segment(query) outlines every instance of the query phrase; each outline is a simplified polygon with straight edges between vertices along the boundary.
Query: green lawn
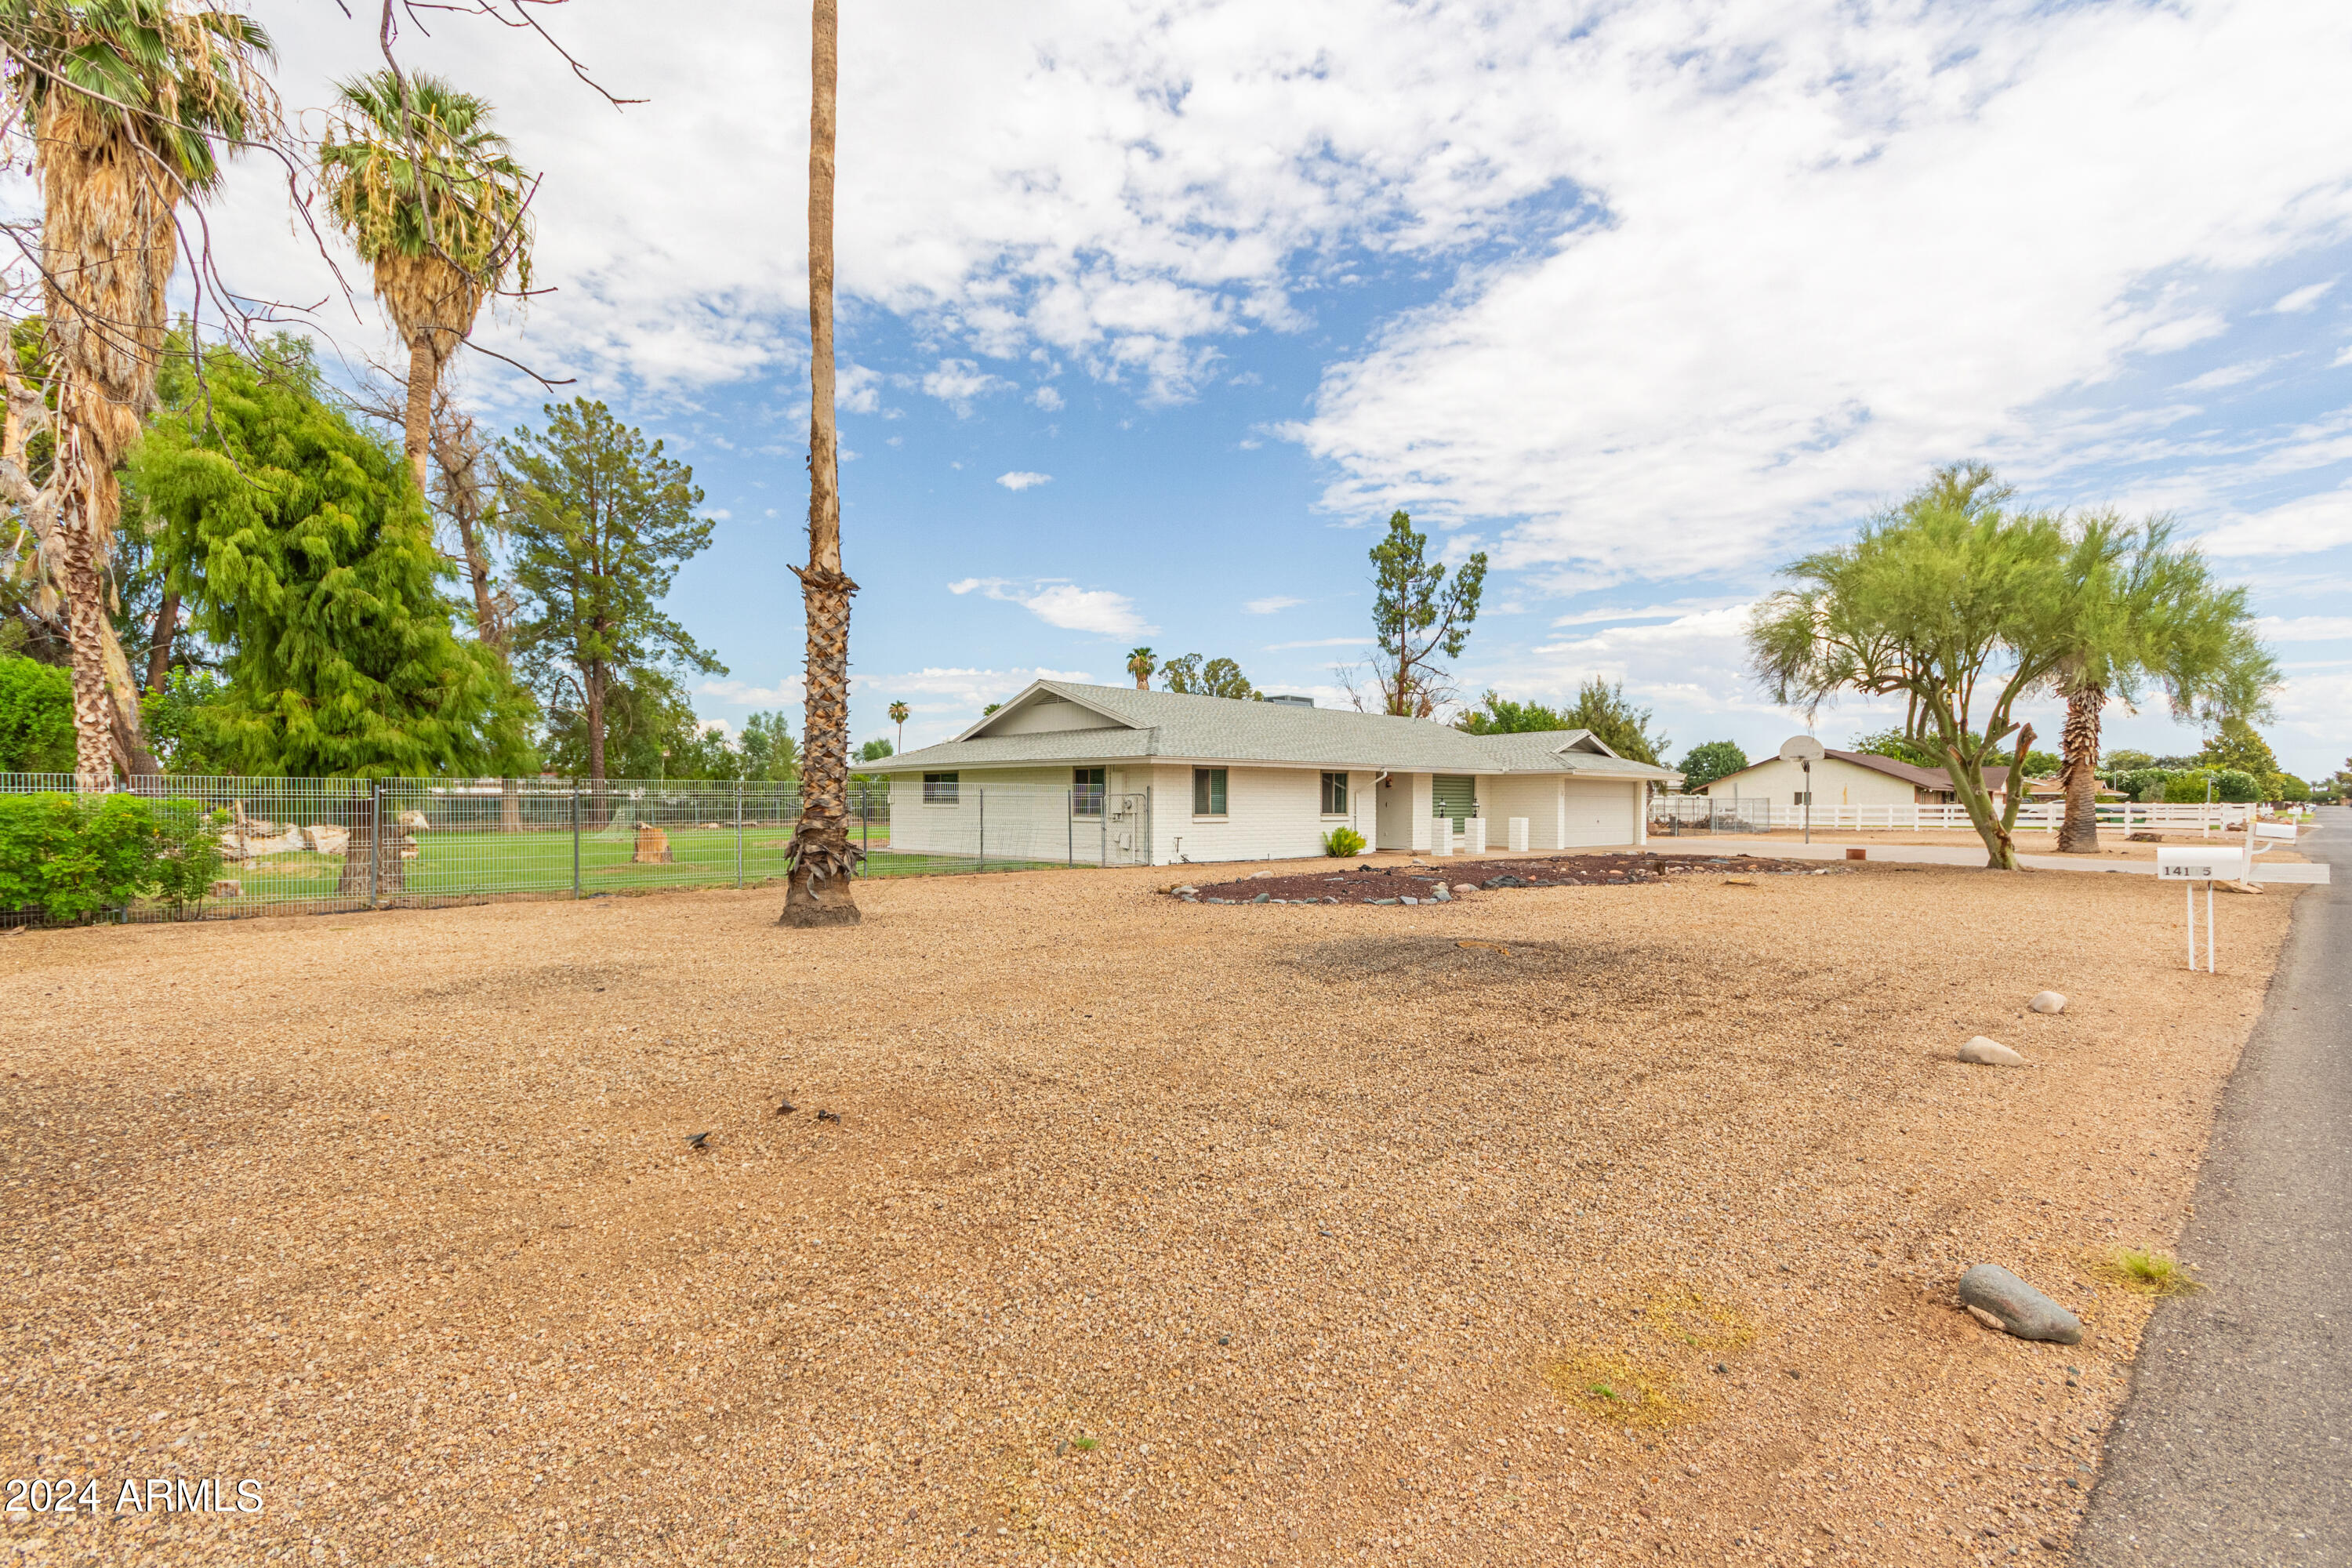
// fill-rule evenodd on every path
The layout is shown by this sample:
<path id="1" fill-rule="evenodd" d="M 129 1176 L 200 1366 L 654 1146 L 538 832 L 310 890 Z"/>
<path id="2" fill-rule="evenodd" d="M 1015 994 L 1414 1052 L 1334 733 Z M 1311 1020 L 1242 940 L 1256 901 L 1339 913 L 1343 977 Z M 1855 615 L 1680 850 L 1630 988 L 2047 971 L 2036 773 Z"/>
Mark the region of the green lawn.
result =
<path id="1" fill-rule="evenodd" d="M 574 886 L 573 837 L 568 830 L 514 832 L 430 829 L 416 832 L 418 857 L 403 862 L 403 894 L 413 897 L 457 897 L 510 893 L 562 893 Z M 672 858 L 667 864 L 636 865 L 633 828 L 583 833 L 579 841 L 578 885 L 583 895 L 627 889 L 735 884 L 740 847 L 735 828 L 676 827 L 667 830 Z M 240 882 L 245 900 L 272 902 L 331 899 L 341 873 L 341 857 L 298 851 L 224 867 L 222 875 Z M 740 838 L 740 877 L 746 884 L 785 875 L 789 831 L 772 824 L 745 828 Z M 867 850 L 865 875 L 881 877 L 929 874 L 970 868 L 970 862 L 952 858 L 890 852 L 886 833 L 877 829 L 861 841 Z M 1060 862 L 990 859 L 988 870 L 1039 868 Z"/>

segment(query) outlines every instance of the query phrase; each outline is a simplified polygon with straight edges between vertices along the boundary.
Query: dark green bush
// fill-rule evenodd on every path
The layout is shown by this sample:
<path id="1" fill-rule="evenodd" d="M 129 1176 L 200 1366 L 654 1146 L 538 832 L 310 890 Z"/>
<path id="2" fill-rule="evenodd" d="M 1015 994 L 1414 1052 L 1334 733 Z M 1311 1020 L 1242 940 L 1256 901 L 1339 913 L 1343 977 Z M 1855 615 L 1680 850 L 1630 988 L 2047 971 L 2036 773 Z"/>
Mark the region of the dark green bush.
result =
<path id="1" fill-rule="evenodd" d="M 160 897 L 181 908 L 201 900 L 220 864 L 217 822 L 208 820 L 194 803 L 184 800 L 154 802 L 126 795 L 89 796 L 48 793 L 0 796 L 0 910 L 34 910 L 48 923 L 76 923 L 142 897 Z"/>
<path id="2" fill-rule="evenodd" d="M 19 656 L 0 656 L 0 773 L 73 773 L 77 760 L 69 671 Z"/>

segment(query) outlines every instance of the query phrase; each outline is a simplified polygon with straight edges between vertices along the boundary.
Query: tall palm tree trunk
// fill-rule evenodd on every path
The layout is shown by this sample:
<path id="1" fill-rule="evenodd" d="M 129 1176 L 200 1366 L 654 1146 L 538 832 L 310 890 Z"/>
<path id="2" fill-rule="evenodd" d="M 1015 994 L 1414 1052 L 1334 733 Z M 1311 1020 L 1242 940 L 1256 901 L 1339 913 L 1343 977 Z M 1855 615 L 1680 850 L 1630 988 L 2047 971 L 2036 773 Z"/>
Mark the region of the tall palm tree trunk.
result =
<path id="1" fill-rule="evenodd" d="M 813 12 L 812 103 L 809 163 L 809 274 L 813 395 L 810 466 L 810 565 L 793 570 L 803 582 L 806 619 L 804 751 L 802 771 L 802 814 L 792 842 L 792 864 L 781 924 L 800 927 L 853 924 L 860 919 L 850 890 L 856 854 L 847 832 L 847 661 L 850 597 L 856 586 L 842 569 L 835 405 L 833 225 L 837 84 L 837 0 L 814 0 Z"/>
<path id="2" fill-rule="evenodd" d="M 86 790 L 110 788 L 114 774 L 114 716 L 107 685 L 103 638 L 100 628 L 106 613 L 97 476 L 87 458 L 83 430 L 70 394 L 61 396 L 54 470 L 59 495 L 58 531 L 60 545 L 58 575 L 71 659 L 72 703 L 76 732 L 78 783 Z"/>
<path id="3" fill-rule="evenodd" d="M 2060 853 L 2095 853 L 2098 849 L 2096 810 L 2097 780 L 2095 771 L 2100 746 L 2100 721 L 2105 698 L 2104 687 L 2083 683 L 2070 693 L 2062 740 L 2063 763 L 2061 777 L 2065 792 L 2064 814 L 2057 846 Z"/>
<path id="4" fill-rule="evenodd" d="M 427 463 L 431 433 L 431 416 L 438 364 L 434 352 L 432 332 L 419 331 L 411 342 L 404 418 L 404 451 L 420 496 L 427 494 Z"/>

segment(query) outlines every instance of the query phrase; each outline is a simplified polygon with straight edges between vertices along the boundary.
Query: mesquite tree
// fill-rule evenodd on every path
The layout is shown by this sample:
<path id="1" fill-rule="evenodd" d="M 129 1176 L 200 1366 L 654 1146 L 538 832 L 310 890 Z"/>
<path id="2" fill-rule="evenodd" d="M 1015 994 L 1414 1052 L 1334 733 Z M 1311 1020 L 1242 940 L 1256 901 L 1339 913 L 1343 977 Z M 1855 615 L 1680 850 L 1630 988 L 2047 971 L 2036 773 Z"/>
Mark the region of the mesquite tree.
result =
<path id="1" fill-rule="evenodd" d="M 812 342 L 812 417 L 810 447 L 809 565 L 793 569 L 803 584 L 806 621 L 801 816 L 793 835 L 782 924 L 798 927 L 854 924 L 859 917 L 850 889 L 858 854 L 847 832 L 848 715 L 848 638 L 851 596 L 857 589 L 842 567 L 835 401 L 833 221 L 837 93 L 837 0 L 814 0 L 813 10 L 812 98 L 808 207 L 808 279 Z"/>
<path id="2" fill-rule="evenodd" d="M 1459 657 L 1479 608 L 1488 558 L 1483 552 L 1470 554 L 1448 584 L 1445 565 L 1425 561 L 1426 536 L 1412 529 L 1409 513 L 1400 509 L 1389 519 L 1389 534 L 1369 552 L 1376 568 L 1374 621 L 1379 646 L 1371 664 L 1383 711 L 1391 715 L 1426 718 L 1453 694 L 1437 658 Z"/>
<path id="3" fill-rule="evenodd" d="M 2018 780 L 2034 732 L 2012 710 L 2050 681 L 2070 647 L 2095 547 L 2087 549 L 2052 515 L 2008 510 L 2009 492 L 1982 464 L 1948 466 L 1901 504 L 1870 521 L 1853 542 L 1809 555 L 1784 570 L 1798 585 L 1774 593 L 1757 606 L 1748 635 L 1753 666 L 1773 700 L 1813 712 L 1843 690 L 1907 697 L 1916 717 L 1911 730 L 1941 762 L 1995 868 L 2018 868 L 2012 832 L 2023 788 L 2012 787 L 1997 813 L 1983 772 L 2014 736 L 2010 777 Z"/>

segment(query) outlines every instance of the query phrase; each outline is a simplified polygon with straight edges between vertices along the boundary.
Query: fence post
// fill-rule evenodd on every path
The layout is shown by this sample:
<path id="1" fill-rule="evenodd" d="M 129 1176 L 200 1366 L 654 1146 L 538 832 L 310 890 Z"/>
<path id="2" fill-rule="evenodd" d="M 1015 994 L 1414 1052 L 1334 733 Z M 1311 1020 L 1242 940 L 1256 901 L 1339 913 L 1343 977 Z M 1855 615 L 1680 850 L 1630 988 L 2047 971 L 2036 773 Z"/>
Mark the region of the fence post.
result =
<path id="1" fill-rule="evenodd" d="M 735 782 L 734 795 L 734 815 L 736 861 L 736 884 L 740 890 L 744 885 L 743 790 L 741 780 Z"/>
<path id="2" fill-rule="evenodd" d="M 571 792 L 572 844 L 572 889 L 575 900 L 582 896 L 582 869 L 581 839 L 582 816 L 579 786 L 576 780 Z"/>
<path id="3" fill-rule="evenodd" d="M 383 782 L 379 779 L 372 782 L 371 839 L 369 860 L 369 909 L 378 908 L 378 893 L 381 883 L 383 837 L 381 829 L 381 816 L 383 799 Z"/>
<path id="4" fill-rule="evenodd" d="M 982 787 L 976 790 L 978 800 L 978 847 L 976 869 L 984 870 L 985 850 L 985 791 Z"/>
<path id="5" fill-rule="evenodd" d="M 1066 867 L 1075 867 L 1075 802 L 1076 792 L 1074 788 L 1066 797 Z"/>

